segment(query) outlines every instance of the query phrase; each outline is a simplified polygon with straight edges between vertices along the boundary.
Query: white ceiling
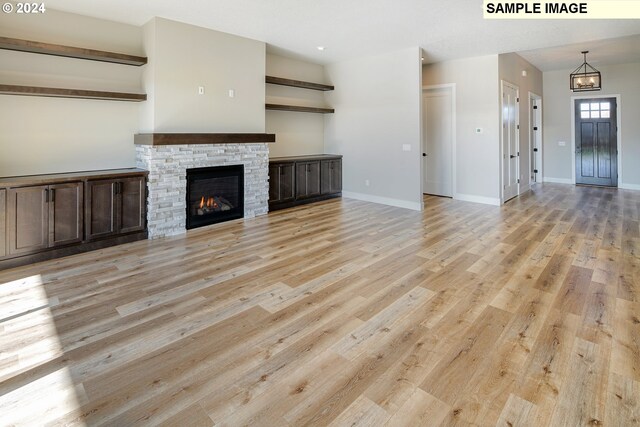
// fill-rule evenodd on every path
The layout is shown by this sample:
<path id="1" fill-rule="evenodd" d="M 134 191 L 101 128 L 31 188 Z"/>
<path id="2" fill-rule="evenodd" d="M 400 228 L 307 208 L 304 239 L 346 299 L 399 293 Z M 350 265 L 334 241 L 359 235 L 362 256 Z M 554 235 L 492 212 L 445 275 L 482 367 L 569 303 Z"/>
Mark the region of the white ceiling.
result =
<path id="1" fill-rule="evenodd" d="M 582 51 L 590 51 L 587 55 L 587 62 L 596 68 L 603 65 L 637 62 L 640 62 L 640 35 L 634 35 L 620 38 L 607 39 L 573 44 L 555 47 L 517 52 L 525 59 L 542 71 L 574 69 L 583 63 Z"/>
<path id="2" fill-rule="evenodd" d="M 424 48 L 427 62 L 490 54 L 513 52 L 640 34 L 640 20 L 484 20 L 482 16 L 482 2 L 478 0 L 219 0 L 46 0 L 47 8 L 77 13 L 141 26 L 155 15 L 263 41 L 269 44 L 269 51 L 325 64 L 415 46 Z M 540 58 L 541 64 L 548 61 L 543 54 L 531 54 L 532 59 Z M 316 46 L 327 46 L 324 52 L 317 50 Z M 580 61 L 579 50 L 572 63 Z"/>

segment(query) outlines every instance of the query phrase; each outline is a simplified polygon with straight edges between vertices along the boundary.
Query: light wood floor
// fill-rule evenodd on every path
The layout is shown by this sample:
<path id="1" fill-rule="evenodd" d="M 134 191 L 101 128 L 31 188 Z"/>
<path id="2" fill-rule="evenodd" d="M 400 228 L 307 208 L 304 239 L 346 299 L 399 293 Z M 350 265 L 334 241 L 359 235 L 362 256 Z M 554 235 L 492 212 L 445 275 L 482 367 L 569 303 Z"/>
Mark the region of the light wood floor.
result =
<path id="1" fill-rule="evenodd" d="M 242 425 L 286 426 L 313 425 L 415 426 L 458 425 L 555 426 L 627 426 L 640 424 L 640 192 L 545 184 L 500 208 L 426 196 L 424 213 L 345 199 L 329 201 L 189 232 L 186 237 L 135 243 L 0 273 L 0 424 L 176 425 L 181 426 Z"/>

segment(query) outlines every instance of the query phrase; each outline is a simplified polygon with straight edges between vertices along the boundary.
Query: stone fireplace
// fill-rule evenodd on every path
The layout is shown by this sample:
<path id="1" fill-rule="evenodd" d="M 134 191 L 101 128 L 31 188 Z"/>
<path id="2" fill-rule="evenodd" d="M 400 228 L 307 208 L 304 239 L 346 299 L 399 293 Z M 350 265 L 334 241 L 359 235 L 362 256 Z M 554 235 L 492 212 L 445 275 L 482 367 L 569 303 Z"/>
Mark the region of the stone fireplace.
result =
<path id="1" fill-rule="evenodd" d="M 176 144 L 166 145 L 147 142 L 136 134 L 136 159 L 137 167 L 148 170 L 148 196 L 147 217 L 149 237 L 156 238 L 184 233 L 187 229 L 187 169 L 205 168 L 220 166 L 242 165 L 244 170 L 243 183 L 243 218 L 250 218 L 268 213 L 268 179 L 269 151 L 267 143 L 217 143 L 209 144 L 202 141 L 192 144 Z"/>

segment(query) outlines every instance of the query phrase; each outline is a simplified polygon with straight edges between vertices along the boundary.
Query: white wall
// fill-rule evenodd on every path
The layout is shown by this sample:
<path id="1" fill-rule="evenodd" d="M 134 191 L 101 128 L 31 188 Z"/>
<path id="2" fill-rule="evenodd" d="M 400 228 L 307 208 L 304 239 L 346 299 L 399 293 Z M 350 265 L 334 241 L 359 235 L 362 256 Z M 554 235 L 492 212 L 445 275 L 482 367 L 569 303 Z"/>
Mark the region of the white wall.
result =
<path id="1" fill-rule="evenodd" d="M 138 130 L 139 103 L 114 101 L 52 98 L 6 95 L 0 95 L 0 176 L 7 176 L 128 167 L 135 166 L 133 136 Z M 7 84 L 130 92 L 142 92 L 140 80 L 143 68 L 99 62 L 4 50 L 0 50 L 0 81 Z M 142 56 L 142 30 L 138 27 L 47 9 L 46 14 L 36 15 L 0 14 L 0 35 L 10 37 L 112 51 Z"/>
<path id="2" fill-rule="evenodd" d="M 161 18 L 154 18 L 144 26 L 144 37 L 146 53 L 152 59 L 144 76 L 146 90 L 152 91 L 152 97 L 145 104 L 141 124 L 143 132 L 265 132 L 265 43 Z M 198 95 L 198 86 L 205 86 L 205 95 Z M 235 97 L 231 98 L 228 94 L 229 89 L 235 90 Z"/>
<path id="3" fill-rule="evenodd" d="M 271 157 L 317 154 L 324 152 L 324 119 L 323 114 L 290 112 L 269 110 L 266 114 L 266 132 L 277 134 L 277 142 L 269 145 Z M 266 55 L 266 75 L 318 83 L 325 83 L 325 75 L 324 66 L 271 54 Z M 269 84 L 266 88 L 266 102 L 276 104 L 311 106 L 326 106 L 324 92 Z"/>
<path id="4" fill-rule="evenodd" d="M 541 71 L 520 56 L 514 53 L 508 53 L 499 55 L 499 78 L 512 84 L 518 86 L 520 99 L 519 108 L 519 120 L 520 128 L 519 132 L 520 152 L 520 189 L 521 193 L 525 191 L 529 188 L 531 158 L 532 152 L 530 148 L 531 130 L 529 125 L 530 117 L 529 92 L 542 97 L 543 91 L 543 76 Z M 522 70 L 527 71 L 527 77 L 522 76 Z M 544 100 L 542 104 L 544 112 Z"/>
<path id="5" fill-rule="evenodd" d="M 619 168 L 619 186 L 640 189 L 640 169 L 637 162 L 640 157 L 640 87 L 637 83 L 640 72 L 640 63 L 597 66 L 602 75 L 603 87 L 601 91 L 576 94 L 581 96 L 593 94 L 597 96 L 610 95 L 620 95 L 619 111 L 621 127 L 618 131 L 621 137 L 621 148 Z M 573 179 L 571 166 L 573 154 L 571 150 L 571 98 L 574 94 L 569 89 L 569 74 L 574 70 L 549 71 L 543 74 L 544 86 L 544 104 L 543 108 L 544 122 L 543 132 L 544 136 L 544 172 L 545 178 L 565 180 L 569 181 Z M 566 141 L 566 146 L 559 146 L 558 141 Z"/>
<path id="6" fill-rule="evenodd" d="M 499 122 L 499 88 L 498 55 L 469 58 L 424 65 L 422 82 L 425 86 L 452 83 L 456 84 L 456 191 L 454 198 L 497 204 L 500 198 L 500 174 L 499 149 L 500 145 Z M 476 128 L 482 128 L 482 133 L 476 134 Z"/>
<path id="7" fill-rule="evenodd" d="M 420 191 L 420 93 L 421 79 L 420 50 L 415 47 L 377 56 L 356 59 L 326 66 L 328 83 L 335 85 L 335 90 L 326 94 L 327 101 L 336 111 L 325 116 L 325 152 L 343 154 L 343 179 L 344 195 L 390 204 L 420 209 L 422 197 Z M 410 145 L 411 151 L 402 151 L 403 144 Z M 369 180 L 370 186 L 365 186 L 365 180 Z"/>

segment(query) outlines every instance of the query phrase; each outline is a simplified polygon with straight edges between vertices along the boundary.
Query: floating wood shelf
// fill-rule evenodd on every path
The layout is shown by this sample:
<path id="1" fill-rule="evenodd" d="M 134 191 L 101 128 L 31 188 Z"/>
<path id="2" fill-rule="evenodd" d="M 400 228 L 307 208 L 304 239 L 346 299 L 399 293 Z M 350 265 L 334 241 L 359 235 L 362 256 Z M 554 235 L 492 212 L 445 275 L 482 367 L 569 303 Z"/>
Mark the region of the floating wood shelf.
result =
<path id="1" fill-rule="evenodd" d="M 266 83 L 271 84 L 286 86 L 308 89 L 322 91 L 330 91 L 334 90 L 334 86 L 310 82 L 289 79 L 271 76 L 266 76 L 265 79 Z"/>
<path id="2" fill-rule="evenodd" d="M 286 111 L 297 112 L 320 113 L 326 114 L 335 112 L 335 110 L 331 108 L 312 107 L 298 106 L 287 105 L 275 104 L 266 104 L 265 107 L 268 110 L 273 110 Z"/>
<path id="3" fill-rule="evenodd" d="M 113 92 L 86 90 L 41 87 L 29 86 L 6 85 L 0 84 L 0 94 L 9 95 L 37 96 L 50 97 L 73 98 L 108 100 L 141 102 L 147 100 L 147 94 L 142 94 Z"/>
<path id="4" fill-rule="evenodd" d="M 275 134 L 259 133 L 147 133 L 145 134 L 136 134 L 134 137 L 134 143 L 138 145 L 150 145 L 154 146 L 169 145 L 204 144 L 225 144 L 248 143 L 271 143 L 275 142 Z"/>
<path id="5" fill-rule="evenodd" d="M 3 37 L 0 37 L 0 49 L 11 50 L 50 55 L 105 62 L 136 66 L 140 66 L 147 63 L 148 58 L 118 53 L 89 49 L 26 40 Z"/>

